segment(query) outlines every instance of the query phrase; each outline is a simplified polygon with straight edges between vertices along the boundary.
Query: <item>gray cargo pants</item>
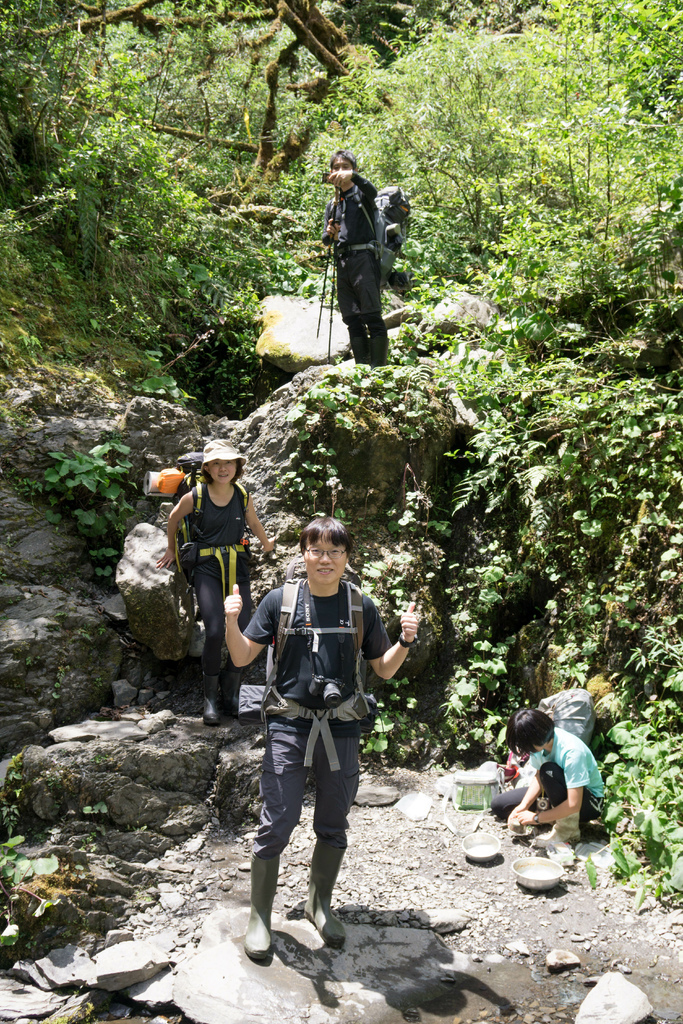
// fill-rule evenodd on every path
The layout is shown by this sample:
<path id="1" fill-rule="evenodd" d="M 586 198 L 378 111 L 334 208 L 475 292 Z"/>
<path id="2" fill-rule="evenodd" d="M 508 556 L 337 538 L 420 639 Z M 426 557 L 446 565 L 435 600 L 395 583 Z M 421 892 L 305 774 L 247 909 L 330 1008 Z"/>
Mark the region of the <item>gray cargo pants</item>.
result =
<path id="1" fill-rule="evenodd" d="M 287 847 L 292 832 L 300 818 L 308 769 L 303 763 L 309 734 L 281 731 L 269 725 L 263 764 L 260 791 L 263 802 L 259 827 L 253 849 L 254 855 L 267 861 L 277 856 Z M 338 849 L 345 849 L 347 845 L 348 813 L 357 793 L 359 774 L 358 751 L 359 739 L 353 735 L 333 738 L 340 764 L 340 770 L 332 773 L 321 736 L 317 740 L 313 754 L 312 768 L 316 778 L 316 793 L 313 825 L 317 838 L 324 843 Z"/>

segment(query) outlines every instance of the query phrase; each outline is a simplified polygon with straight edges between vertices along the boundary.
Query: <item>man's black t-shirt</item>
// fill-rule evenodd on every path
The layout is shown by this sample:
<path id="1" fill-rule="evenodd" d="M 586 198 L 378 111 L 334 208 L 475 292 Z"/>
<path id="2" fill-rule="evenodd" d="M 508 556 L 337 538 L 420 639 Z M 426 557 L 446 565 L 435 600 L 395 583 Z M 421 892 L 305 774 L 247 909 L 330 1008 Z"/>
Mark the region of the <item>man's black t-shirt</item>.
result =
<path id="1" fill-rule="evenodd" d="M 288 636 L 278 668 L 276 684 L 279 693 L 311 708 L 324 709 L 325 705 L 322 696 L 313 696 L 309 688 L 312 674 L 343 681 L 342 693 L 345 698 L 353 693 L 354 649 L 352 636 L 336 634 L 325 634 L 319 637 L 318 652 L 310 651 L 307 636 Z M 268 593 L 260 603 L 256 613 L 244 632 L 248 639 L 258 644 L 269 645 L 277 634 L 284 590 L 280 587 Z M 367 661 L 373 660 L 384 654 L 392 646 L 376 607 L 370 598 L 363 594 L 363 618 L 364 630 L 362 650 Z M 321 628 L 332 628 L 340 626 L 340 615 L 348 625 L 348 607 L 345 590 L 342 585 L 339 595 L 329 597 L 310 596 L 313 626 Z M 279 716 L 268 716 L 269 729 L 275 728 L 285 731 L 309 732 L 311 725 L 310 720 L 283 718 Z M 298 627 L 306 624 L 304 590 L 308 591 L 308 584 L 303 580 L 299 586 L 296 612 L 291 627 Z M 359 727 L 356 721 L 342 722 L 333 719 L 330 723 L 333 735 L 359 735 Z"/>
<path id="2" fill-rule="evenodd" d="M 350 189 L 341 194 L 339 204 L 332 200 L 326 206 L 323 227 L 323 242 L 328 245 L 330 240 L 327 230 L 328 221 L 333 218 L 341 224 L 337 244 L 342 250 L 345 245 L 364 244 L 375 240 L 374 217 L 374 199 L 378 191 L 371 182 L 354 172 Z M 366 208 L 364 213 L 361 203 Z"/>

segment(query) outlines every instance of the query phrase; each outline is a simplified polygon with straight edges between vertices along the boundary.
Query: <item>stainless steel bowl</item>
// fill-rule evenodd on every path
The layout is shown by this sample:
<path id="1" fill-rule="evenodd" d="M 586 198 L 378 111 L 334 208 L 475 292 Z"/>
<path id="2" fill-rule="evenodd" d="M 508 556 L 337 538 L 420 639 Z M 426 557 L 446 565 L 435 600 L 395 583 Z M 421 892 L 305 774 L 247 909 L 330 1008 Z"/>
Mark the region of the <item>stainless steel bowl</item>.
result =
<path id="1" fill-rule="evenodd" d="M 483 832 L 476 832 L 465 837 L 462 841 L 462 848 L 468 858 L 478 862 L 485 862 L 493 859 L 499 854 L 501 847 L 501 842 L 495 835 Z"/>
<path id="2" fill-rule="evenodd" d="M 532 890 L 545 890 L 553 888 L 564 875 L 563 868 L 558 864 L 548 859 L 539 857 L 520 858 L 512 863 L 511 868 L 515 880 L 523 887 Z"/>

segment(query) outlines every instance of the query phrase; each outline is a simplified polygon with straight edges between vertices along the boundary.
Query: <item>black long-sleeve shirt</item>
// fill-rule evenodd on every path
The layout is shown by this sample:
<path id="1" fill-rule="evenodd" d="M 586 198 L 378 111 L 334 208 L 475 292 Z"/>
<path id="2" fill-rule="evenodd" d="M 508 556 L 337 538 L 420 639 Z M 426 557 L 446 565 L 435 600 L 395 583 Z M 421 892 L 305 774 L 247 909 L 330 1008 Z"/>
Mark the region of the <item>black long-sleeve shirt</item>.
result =
<path id="1" fill-rule="evenodd" d="M 352 176 L 352 185 L 350 189 L 341 193 L 339 204 L 332 200 L 326 206 L 324 218 L 322 240 L 327 246 L 332 242 L 327 230 L 328 221 L 332 218 L 340 224 L 338 246 L 355 245 L 371 242 L 375 239 L 374 220 L 374 200 L 379 192 L 371 182 L 354 172 Z M 361 201 L 368 215 L 363 212 Z"/>

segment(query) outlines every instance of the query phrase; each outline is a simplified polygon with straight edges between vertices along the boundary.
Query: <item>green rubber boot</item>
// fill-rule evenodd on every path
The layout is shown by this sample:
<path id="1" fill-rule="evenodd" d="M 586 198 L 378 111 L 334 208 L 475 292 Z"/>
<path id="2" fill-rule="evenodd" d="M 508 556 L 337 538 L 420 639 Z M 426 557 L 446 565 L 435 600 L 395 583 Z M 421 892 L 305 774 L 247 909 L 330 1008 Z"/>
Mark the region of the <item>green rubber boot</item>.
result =
<path id="1" fill-rule="evenodd" d="M 204 694 L 204 702 L 203 721 L 205 725 L 214 726 L 220 724 L 220 718 L 217 707 L 219 675 L 209 676 L 204 674 L 203 678 Z"/>
<path id="2" fill-rule="evenodd" d="M 241 677 L 241 670 L 234 670 L 222 669 L 219 675 L 219 679 L 223 708 L 226 715 L 237 717 L 239 704 L 239 692 Z"/>
<path id="3" fill-rule="evenodd" d="M 317 841 L 311 863 L 309 886 L 309 894 L 305 909 L 306 918 L 315 926 L 326 945 L 336 948 L 342 947 L 346 937 L 344 926 L 338 918 L 333 915 L 330 906 L 332 893 L 345 851 Z"/>
<path id="4" fill-rule="evenodd" d="M 257 961 L 267 958 L 271 948 L 271 913 L 277 886 L 280 857 L 265 860 L 253 855 L 251 862 L 251 912 L 244 943 L 246 954 Z"/>

